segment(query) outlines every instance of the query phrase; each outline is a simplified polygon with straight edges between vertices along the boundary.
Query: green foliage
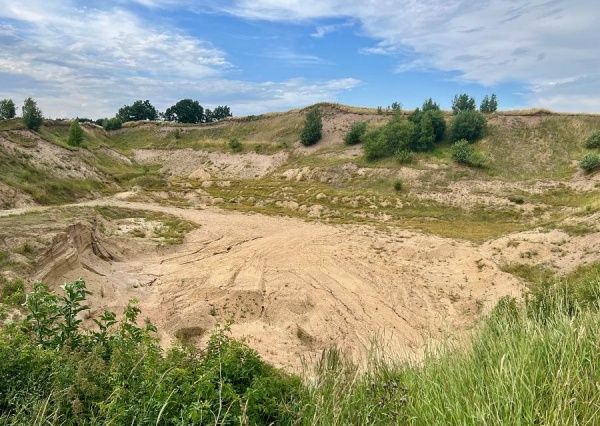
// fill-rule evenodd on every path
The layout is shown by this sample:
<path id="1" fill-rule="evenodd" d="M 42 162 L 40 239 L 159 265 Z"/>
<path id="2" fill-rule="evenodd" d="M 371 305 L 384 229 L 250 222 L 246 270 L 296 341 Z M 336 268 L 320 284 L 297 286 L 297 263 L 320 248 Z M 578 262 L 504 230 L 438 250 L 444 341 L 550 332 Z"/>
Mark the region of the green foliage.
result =
<path id="1" fill-rule="evenodd" d="M 399 192 L 403 190 L 404 186 L 404 184 L 402 180 L 398 179 L 396 181 L 395 179 L 393 186 L 395 191 Z"/>
<path id="2" fill-rule="evenodd" d="M 121 129 L 122 127 L 122 122 L 120 118 L 115 117 L 113 118 L 106 118 L 101 120 L 101 126 L 102 126 L 104 130 L 108 131 Z"/>
<path id="3" fill-rule="evenodd" d="M 587 137 L 584 146 L 589 149 L 600 148 L 600 130 L 595 130 Z"/>
<path id="4" fill-rule="evenodd" d="M 394 155 L 395 159 L 401 164 L 408 164 L 412 163 L 414 159 L 414 155 L 411 151 L 404 149 L 399 149 Z"/>
<path id="5" fill-rule="evenodd" d="M 428 151 L 434 148 L 434 142 L 440 142 L 445 138 L 446 124 L 443 114 L 438 104 L 430 98 L 423 103 L 422 109 L 417 108 L 410 114 L 408 119 L 415 125 L 415 132 L 411 146 L 412 151 Z"/>
<path id="6" fill-rule="evenodd" d="M 76 147 L 80 146 L 83 141 L 84 137 L 84 132 L 80 124 L 79 125 L 79 120 L 73 120 L 70 129 L 67 142 L 70 146 L 74 146 Z"/>
<path id="7" fill-rule="evenodd" d="M 306 116 L 304 126 L 300 138 L 302 144 L 306 146 L 314 145 L 321 139 L 322 135 L 322 119 L 320 109 L 318 105 L 310 109 Z"/>
<path id="8" fill-rule="evenodd" d="M 25 292 L 24 283 L 21 279 L 17 279 L 10 281 L 0 275 L 0 303 L 15 307 L 19 306 L 23 304 L 25 300 Z"/>
<path id="9" fill-rule="evenodd" d="M 402 112 L 402 104 L 396 101 L 392 103 L 390 108 L 393 113 L 396 114 L 401 114 Z"/>
<path id="10" fill-rule="evenodd" d="M 476 111 L 476 104 L 475 99 L 467 94 L 454 95 L 455 96 L 452 102 L 452 109 L 455 115 L 461 112 L 470 111 Z"/>
<path id="11" fill-rule="evenodd" d="M 452 159 L 459 164 L 463 164 L 475 167 L 486 167 L 486 160 L 484 156 L 476 151 L 469 143 L 468 141 L 463 139 L 456 142 L 452 145 Z"/>
<path id="12" fill-rule="evenodd" d="M 345 135 L 344 140 L 345 144 L 350 145 L 358 144 L 362 142 L 367 129 L 367 121 L 358 121 L 353 123 L 352 123 L 351 127 L 347 134 Z"/>
<path id="13" fill-rule="evenodd" d="M 587 173 L 590 173 L 600 165 L 600 155 L 593 153 L 587 153 L 582 158 L 579 163 L 579 167 Z"/>
<path id="14" fill-rule="evenodd" d="M 28 297 L 28 319 L 22 323 L 16 323 L 0 332 L 0 423 L 33 424 L 41 419 L 46 423 L 71 425 L 82 424 L 161 424 L 168 425 L 191 424 L 291 424 L 297 417 L 296 407 L 302 395 L 301 381 L 264 363 L 257 354 L 243 343 L 230 337 L 229 325 L 218 327 L 211 336 L 205 351 L 199 353 L 191 348 L 175 347 L 164 353 L 151 335 L 157 330 L 151 325 L 138 326 L 139 307 L 129 304 L 120 320 L 112 312 L 105 312 L 96 322 L 97 330 L 84 331 L 76 319 L 77 313 L 85 309 L 85 285 L 79 281 L 65 285 L 66 296 L 56 296 L 39 283 Z"/>
<path id="15" fill-rule="evenodd" d="M 464 139 L 470 142 L 474 142 L 482 137 L 486 129 L 486 117 L 477 111 L 461 111 L 453 118 L 451 126 L 451 139 L 455 142 Z"/>
<path id="16" fill-rule="evenodd" d="M 149 100 L 141 101 L 143 100 L 137 100 L 131 105 L 126 105 L 119 109 L 116 117 L 123 123 L 131 121 L 152 120 L 157 120 L 159 116 L 157 109 L 151 104 Z"/>
<path id="17" fill-rule="evenodd" d="M 396 152 L 409 149 L 415 133 L 415 127 L 413 123 L 403 119 L 399 116 L 397 116 L 385 125 L 376 129 L 367 132 L 364 137 L 364 150 L 367 160 L 374 160 L 393 156 Z"/>
<path id="18" fill-rule="evenodd" d="M 43 117 L 42 112 L 37 106 L 36 102 L 31 98 L 27 98 L 24 102 L 22 109 L 22 116 L 23 122 L 28 129 L 38 131 L 43 122 Z"/>
<path id="19" fill-rule="evenodd" d="M 16 108 L 14 102 L 10 99 L 4 99 L 0 100 L 0 120 L 13 119 L 16 115 Z"/>
<path id="20" fill-rule="evenodd" d="M 205 121 L 204 110 L 202 106 L 198 102 L 191 99 L 183 99 L 167 109 L 164 114 L 165 121 L 175 121 L 181 123 L 200 123 Z"/>
<path id="21" fill-rule="evenodd" d="M 228 141 L 228 147 L 234 152 L 238 152 L 242 151 L 243 147 L 243 144 L 237 138 L 233 138 Z"/>
<path id="22" fill-rule="evenodd" d="M 485 95 L 481 103 L 479 110 L 480 112 L 485 114 L 490 113 L 492 113 L 497 111 L 498 105 L 497 98 L 495 94 L 492 94 L 490 98 L 488 95 Z"/>
<path id="23" fill-rule="evenodd" d="M 224 106 L 218 106 L 212 111 L 206 109 L 206 122 L 212 122 L 221 120 L 232 116 L 230 108 L 226 105 Z"/>

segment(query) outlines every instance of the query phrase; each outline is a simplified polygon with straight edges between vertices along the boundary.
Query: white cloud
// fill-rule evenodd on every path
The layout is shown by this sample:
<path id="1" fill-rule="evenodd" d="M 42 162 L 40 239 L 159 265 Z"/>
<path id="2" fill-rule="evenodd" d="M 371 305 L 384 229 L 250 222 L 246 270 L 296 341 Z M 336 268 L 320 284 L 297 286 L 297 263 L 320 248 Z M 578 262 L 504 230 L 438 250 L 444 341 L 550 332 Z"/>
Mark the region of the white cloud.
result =
<path id="1" fill-rule="evenodd" d="M 600 69 L 600 46 L 597 25 L 600 20 L 600 3 L 587 0 L 531 0 L 526 2 L 515 0 L 413 0 L 402 2 L 391 0 L 301 0 L 238 0 L 223 10 L 245 18 L 295 22 L 331 18 L 357 20 L 364 34 L 378 41 L 370 48 L 363 49 L 361 53 L 405 56 L 410 51 L 409 59 L 401 59 L 398 70 L 430 69 L 458 72 L 462 80 L 489 86 L 506 82 L 516 82 L 527 86 L 544 88 L 549 83 L 566 79 L 579 79 Z M 594 107 L 600 98 L 600 91 L 590 90 L 576 99 L 589 99 L 581 107 Z M 532 89 L 531 101 L 548 102 L 558 108 L 562 108 L 560 98 L 543 96 Z"/>
<path id="2" fill-rule="evenodd" d="M 17 80 L 27 78 L 29 84 L 2 90 L 16 97 L 36 96 L 52 116 L 115 114 L 114 105 L 98 106 L 98 99 L 122 99 L 126 97 L 133 100 L 149 96 L 157 82 L 164 87 L 170 81 L 215 78 L 233 67 L 226 58 L 225 53 L 208 43 L 171 30 L 154 26 L 122 8 L 99 9 L 91 8 L 77 8 L 74 2 L 66 0 L 47 2 L 36 0 L 22 0 L 18 2 L 0 0 L 0 19 L 11 19 L 11 25 L 0 26 L 0 72 L 8 79 Z"/>

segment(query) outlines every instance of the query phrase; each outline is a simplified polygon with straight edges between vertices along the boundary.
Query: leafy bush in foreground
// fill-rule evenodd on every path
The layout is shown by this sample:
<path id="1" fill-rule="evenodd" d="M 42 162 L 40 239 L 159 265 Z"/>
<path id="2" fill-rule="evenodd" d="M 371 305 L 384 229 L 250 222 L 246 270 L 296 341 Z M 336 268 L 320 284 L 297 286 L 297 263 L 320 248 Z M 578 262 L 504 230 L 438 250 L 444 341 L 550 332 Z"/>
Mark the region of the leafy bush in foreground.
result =
<path id="1" fill-rule="evenodd" d="M 37 423 L 66 424 L 238 424 L 243 420 L 250 424 L 290 424 L 293 416 L 286 404 L 295 402 L 300 394 L 300 380 L 264 363 L 255 352 L 240 341 L 230 338 L 228 326 L 219 327 L 211 336 L 205 351 L 198 352 L 190 348 L 176 347 L 164 353 L 153 334 L 156 329 L 148 322 L 143 326 L 138 325 L 139 308 L 130 303 L 119 321 L 114 313 L 106 311 L 96 322 L 97 330 L 83 331 L 78 314 L 88 309 L 84 302 L 88 293 L 82 280 L 64 285 L 65 295 L 60 297 L 38 282 L 26 302 L 28 313 L 25 321 L 13 324 L 0 333 L 0 423 L 32 424 Z"/>

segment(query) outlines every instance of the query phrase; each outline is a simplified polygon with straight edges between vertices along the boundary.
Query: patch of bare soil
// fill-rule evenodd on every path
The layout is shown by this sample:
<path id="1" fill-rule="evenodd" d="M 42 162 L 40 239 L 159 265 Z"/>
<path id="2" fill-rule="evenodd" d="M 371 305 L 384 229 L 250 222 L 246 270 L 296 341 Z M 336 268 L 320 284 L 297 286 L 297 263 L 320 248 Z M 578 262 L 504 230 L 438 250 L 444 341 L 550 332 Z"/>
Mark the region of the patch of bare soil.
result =
<path id="1" fill-rule="evenodd" d="M 103 177 L 101 173 L 92 166 L 87 163 L 81 158 L 92 154 L 84 150 L 74 152 L 51 143 L 40 138 L 32 131 L 11 131 L 16 133 L 26 144 L 18 144 L 10 141 L 4 136 L 0 134 L 0 145 L 10 153 L 17 156 L 24 158 L 35 168 L 43 169 L 52 175 L 60 178 L 81 179 L 90 179 L 99 180 Z"/>
<path id="2" fill-rule="evenodd" d="M 233 332 L 237 336 L 248 336 L 248 343 L 269 361 L 289 369 L 300 368 L 300 357 L 316 357 L 323 348 L 335 345 L 348 350 L 357 356 L 363 356 L 375 336 L 383 336 L 390 349 L 407 356 L 420 356 L 428 340 L 458 335 L 471 327 L 477 318 L 504 295 L 520 295 L 521 285 L 517 279 L 499 269 L 490 253 L 468 243 L 403 231 L 384 233 L 362 226 L 333 226 L 290 219 L 208 210 L 199 211 L 114 200 L 99 200 L 83 203 L 87 205 L 105 204 L 166 212 L 197 222 L 202 226 L 188 234 L 181 246 L 161 246 L 147 241 L 103 236 L 94 225 L 84 223 L 71 226 L 55 237 L 52 247 L 40 261 L 34 277 L 55 286 L 80 277 L 85 278 L 93 294 L 90 301 L 93 316 L 106 308 L 120 310 L 131 297 L 139 299 L 144 313 L 157 324 L 166 345 L 178 335 L 191 336 L 191 342 L 202 345 L 214 324 L 234 318 Z"/>
<path id="3" fill-rule="evenodd" d="M 261 177 L 281 166 L 288 157 L 287 153 L 279 153 L 272 155 L 265 155 L 256 153 L 234 154 L 216 152 L 196 151 L 191 149 L 169 150 L 146 150 L 133 150 L 134 160 L 143 164 L 163 164 L 162 171 L 174 176 L 187 177 L 203 180 L 213 178 L 256 178 Z"/>
<path id="4" fill-rule="evenodd" d="M 0 183 L 0 209 L 8 209 L 24 207 L 36 204 L 35 203 L 30 195 L 9 186 L 1 182 Z"/>

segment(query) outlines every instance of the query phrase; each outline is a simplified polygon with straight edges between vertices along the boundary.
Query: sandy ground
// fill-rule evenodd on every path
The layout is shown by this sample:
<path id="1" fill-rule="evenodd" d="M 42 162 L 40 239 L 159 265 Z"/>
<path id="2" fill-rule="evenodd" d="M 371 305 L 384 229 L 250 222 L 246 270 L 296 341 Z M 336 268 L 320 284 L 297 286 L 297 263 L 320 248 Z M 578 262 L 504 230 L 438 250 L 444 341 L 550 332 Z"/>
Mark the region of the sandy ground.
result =
<path id="1" fill-rule="evenodd" d="M 294 219 L 226 212 L 216 209 L 194 210 L 141 203 L 132 203 L 113 198 L 82 203 L 86 205 L 112 205 L 170 213 L 198 223 L 201 227 L 189 233 L 181 246 L 167 246 L 115 237 L 105 237 L 90 224 L 74 225 L 55 237 L 52 247 L 39 263 L 34 277 L 54 286 L 82 276 L 93 293 L 90 299 L 93 316 L 108 308 L 119 311 L 130 298 L 137 298 L 143 311 L 158 327 L 163 344 L 168 345 L 177 335 L 186 334 L 194 343 L 203 344 L 215 323 L 233 318 L 233 335 L 248 338 L 248 343 L 270 362 L 291 370 L 300 368 L 302 358 L 313 359 L 325 348 L 334 345 L 348 350 L 357 357 L 362 357 L 377 337 L 398 355 L 419 357 L 427 344 L 464 333 L 503 295 L 520 296 L 521 284 L 515 277 L 500 270 L 492 256 L 493 250 L 443 238 L 404 231 L 384 233 L 362 226 L 333 226 Z M 1 211 L 2 215 L 26 210 Z"/>

